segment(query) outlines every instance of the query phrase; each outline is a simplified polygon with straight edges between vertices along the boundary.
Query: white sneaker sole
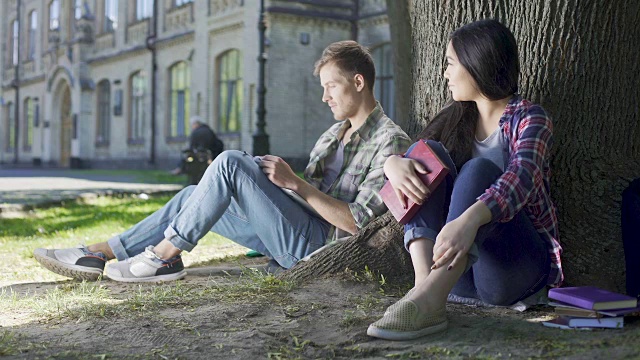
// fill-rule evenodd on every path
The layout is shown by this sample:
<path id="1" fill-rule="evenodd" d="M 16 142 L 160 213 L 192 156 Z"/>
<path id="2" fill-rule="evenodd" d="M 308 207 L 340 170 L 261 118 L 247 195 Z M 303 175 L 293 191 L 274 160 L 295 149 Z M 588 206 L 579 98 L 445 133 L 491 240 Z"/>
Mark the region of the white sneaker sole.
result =
<path id="1" fill-rule="evenodd" d="M 397 341 L 411 340 L 446 330 L 449 321 L 445 321 L 445 322 L 432 326 L 415 331 L 396 331 L 377 328 L 378 327 L 369 326 L 367 330 L 367 335 L 378 338 Z"/>
<path id="2" fill-rule="evenodd" d="M 179 280 L 183 278 L 187 275 L 187 271 L 183 270 L 177 273 L 171 274 L 154 276 L 139 278 L 135 278 L 121 277 L 113 274 L 109 274 L 108 269 L 105 273 L 106 276 L 112 280 L 119 282 L 127 282 L 131 283 L 142 282 L 159 282 L 174 281 Z"/>
<path id="3" fill-rule="evenodd" d="M 64 263 L 46 255 L 46 249 L 36 249 L 34 252 L 34 258 L 45 268 L 57 274 L 79 280 L 94 281 L 98 279 L 102 275 L 103 271 L 99 269 L 71 264 Z"/>

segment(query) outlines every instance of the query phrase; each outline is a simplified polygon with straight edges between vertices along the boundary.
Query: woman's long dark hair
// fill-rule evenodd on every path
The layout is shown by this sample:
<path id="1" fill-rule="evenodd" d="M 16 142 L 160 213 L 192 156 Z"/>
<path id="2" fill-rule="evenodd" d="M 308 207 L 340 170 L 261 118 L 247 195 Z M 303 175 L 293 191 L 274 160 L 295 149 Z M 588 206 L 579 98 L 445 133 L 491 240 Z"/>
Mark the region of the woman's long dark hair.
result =
<path id="1" fill-rule="evenodd" d="M 460 63 L 470 74 L 475 81 L 480 92 L 490 100 L 499 100 L 514 95 L 518 90 L 518 78 L 520 70 L 516 41 L 510 30 L 496 20 L 481 20 L 463 26 L 451 33 L 449 38 Z M 450 100 L 442 110 L 438 112 L 419 136 L 421 138 L 439 140 L 448 150 L 458 169 L 471 158 L 478 117 L 478 110 L 475 102 L 469 101 L 456 101 Z"/>

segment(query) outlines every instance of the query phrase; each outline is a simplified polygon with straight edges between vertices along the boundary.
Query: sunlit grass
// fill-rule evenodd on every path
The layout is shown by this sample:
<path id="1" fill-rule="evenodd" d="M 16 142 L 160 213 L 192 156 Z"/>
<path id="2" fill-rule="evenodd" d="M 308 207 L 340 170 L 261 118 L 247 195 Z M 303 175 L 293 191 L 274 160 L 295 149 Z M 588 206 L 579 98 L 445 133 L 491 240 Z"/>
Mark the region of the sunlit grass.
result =
<path id="1" fill-rule="evenodd" d="M 167 171 L 161 170 L 122 170 L 108 169 L 110 170 L 102 169 L 88 169 L 86 170 L 74 170 L 74 174 L 91 175 L 103 175 L 107 177 L 123 177 L 130 178 L 134 181 L 143 183 L 164 184 L 187 184 L 187 175 L 182 175 L 176 176 L 168 173 Z"/>
<path id="2" fill-rule="evenodd" d="M 19 294 L 8 288 L 0 289 L 0 307 L 5 311 L 25 315 L 24 321 L 38 319 L 42 321 L 69 320 L 84 321 L 96 318 L 114 318 L 132 316 L 143 316 L 163 308 L 179 308 L 187 310 L 212 301 L 223 302 L 235 302 L 241 300 L 246 303 L 273 303 L 284 299 L 283 294 L 287 293 L 295 284 L 281 280 L 273 276 L 254 269 L 245 268 L 239 278 L 215 280 L 211 278 L 205 283 L 195 284 L 181 281 L 165 284 L 131 284 L 129 291 L 113 293 L 109 287 L 110 283 L 96 282 L 68 282 L 60 284 L 41 293 Z"/>
<path id="3" fill-rule="evenodd" d="M 61 207 L 35 210 L 29 217 L 12 219 L 0 219 L 0 257 L 4 260 L 0 272 L 0 285 L 32 281 L 36 282 L 61 280 L 65 278 L 48 271 L 37 264 L 33 257 L 33 250 L 37 248 L 62 248 L 105 241 L 111 237 L 122 232 L 164 205 L 172 197 L 168 196 L 155 197 L 145 200 L 133 196 L 122 198 L 100 197 L 87 204 L 68 203 Z M 205 262 L 213 258 L 243 254 L 247 249 L 215 234 L 210 233 L 202 239 L 194 251 L 184 256 L 185 265 Z"/>

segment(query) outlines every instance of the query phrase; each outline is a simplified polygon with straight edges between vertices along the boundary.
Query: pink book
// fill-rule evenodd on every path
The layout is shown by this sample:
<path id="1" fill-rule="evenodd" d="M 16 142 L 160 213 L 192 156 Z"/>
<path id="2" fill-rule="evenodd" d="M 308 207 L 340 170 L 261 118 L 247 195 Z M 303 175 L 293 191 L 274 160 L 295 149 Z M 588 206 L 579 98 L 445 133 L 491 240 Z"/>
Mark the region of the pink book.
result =
<path id="1" fill-rule="evenodd" d="M 412 150 L 404 156 L 418 161 L 429 171 L 428 174 L 418 174 L 425 185 L 433 192 L 449 172 L 448 168 L 429 146 L 423 141 L 418 141 Z M 399 223 L 406 224 L 416 214 L 420 207 L 420 205 L 407 199 L 407 208 L 404 208 L 398 199 L 389 181 L 387 181 L 380 191 L 380 195 L 391 212 Z"/>
<path id="2" fill-rule="evenodd" d="M 596 310 L 606 310 L 617 309 L 634 308 L 638 306 L 636 298 L 621 294 L 590 286 L 585 286 L 581 287 L 553 288 L 549 290 L 548 298 L 559 301 L 585 309 Z"/>

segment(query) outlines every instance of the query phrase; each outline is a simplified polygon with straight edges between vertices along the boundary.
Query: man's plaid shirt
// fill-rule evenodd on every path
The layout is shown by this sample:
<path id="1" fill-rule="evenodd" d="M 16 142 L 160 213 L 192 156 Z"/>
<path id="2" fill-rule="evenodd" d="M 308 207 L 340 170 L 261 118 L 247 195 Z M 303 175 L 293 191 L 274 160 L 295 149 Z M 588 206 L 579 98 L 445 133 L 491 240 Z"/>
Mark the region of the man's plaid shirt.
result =
<path id="1" fill-rule="evenodd" d="M 378 103 L 363 125 L 351 135 L 350 142 L 344 146 L 344 154 L 342 168 L 338 176 L 327 192 L 330 196 L 347 203 L 355 221 L 357 228 L 361 229 L 376 217 L 384 213 L 387 209 L 380 196 L 379 191 L 385 182 L 383 167 L 388 156 L 405 152 L 411 143 L 410 139 L 399 126 L 386 116 Z M 351 125 L 349 119 L 335 124 L 320 137 L 310 154 L 310 161 L 304 172 L 305 180 L 315 187 L 319 189 L 324 175 L 324 161 L 327 156 L 335 152 L 345 132 Z M 329 234 L 328 242 L 351 235 L 347 232 L 333 227 Z"/>
<path id="2" fill-rule="evenodd" d="M 506 144 L 505 154 L 506 170 L 497 181 L 478 198 L 488 207 L 492 214 L 492 221 L 509 222 L 519 211 L 524 210 L 540 235 L 546 241 L 551 261 L 551 271 L 546 284 L 559 287 L 563 280 L 561 261 L 562 249 L 558 239 L 558 222 L 555 207 L 550 196 L 550 174 L 549 159 L 552 142 L 552 123 L 543 108 L 516 95 L 509 102 L 499 122 L 500 129 Z"/>

